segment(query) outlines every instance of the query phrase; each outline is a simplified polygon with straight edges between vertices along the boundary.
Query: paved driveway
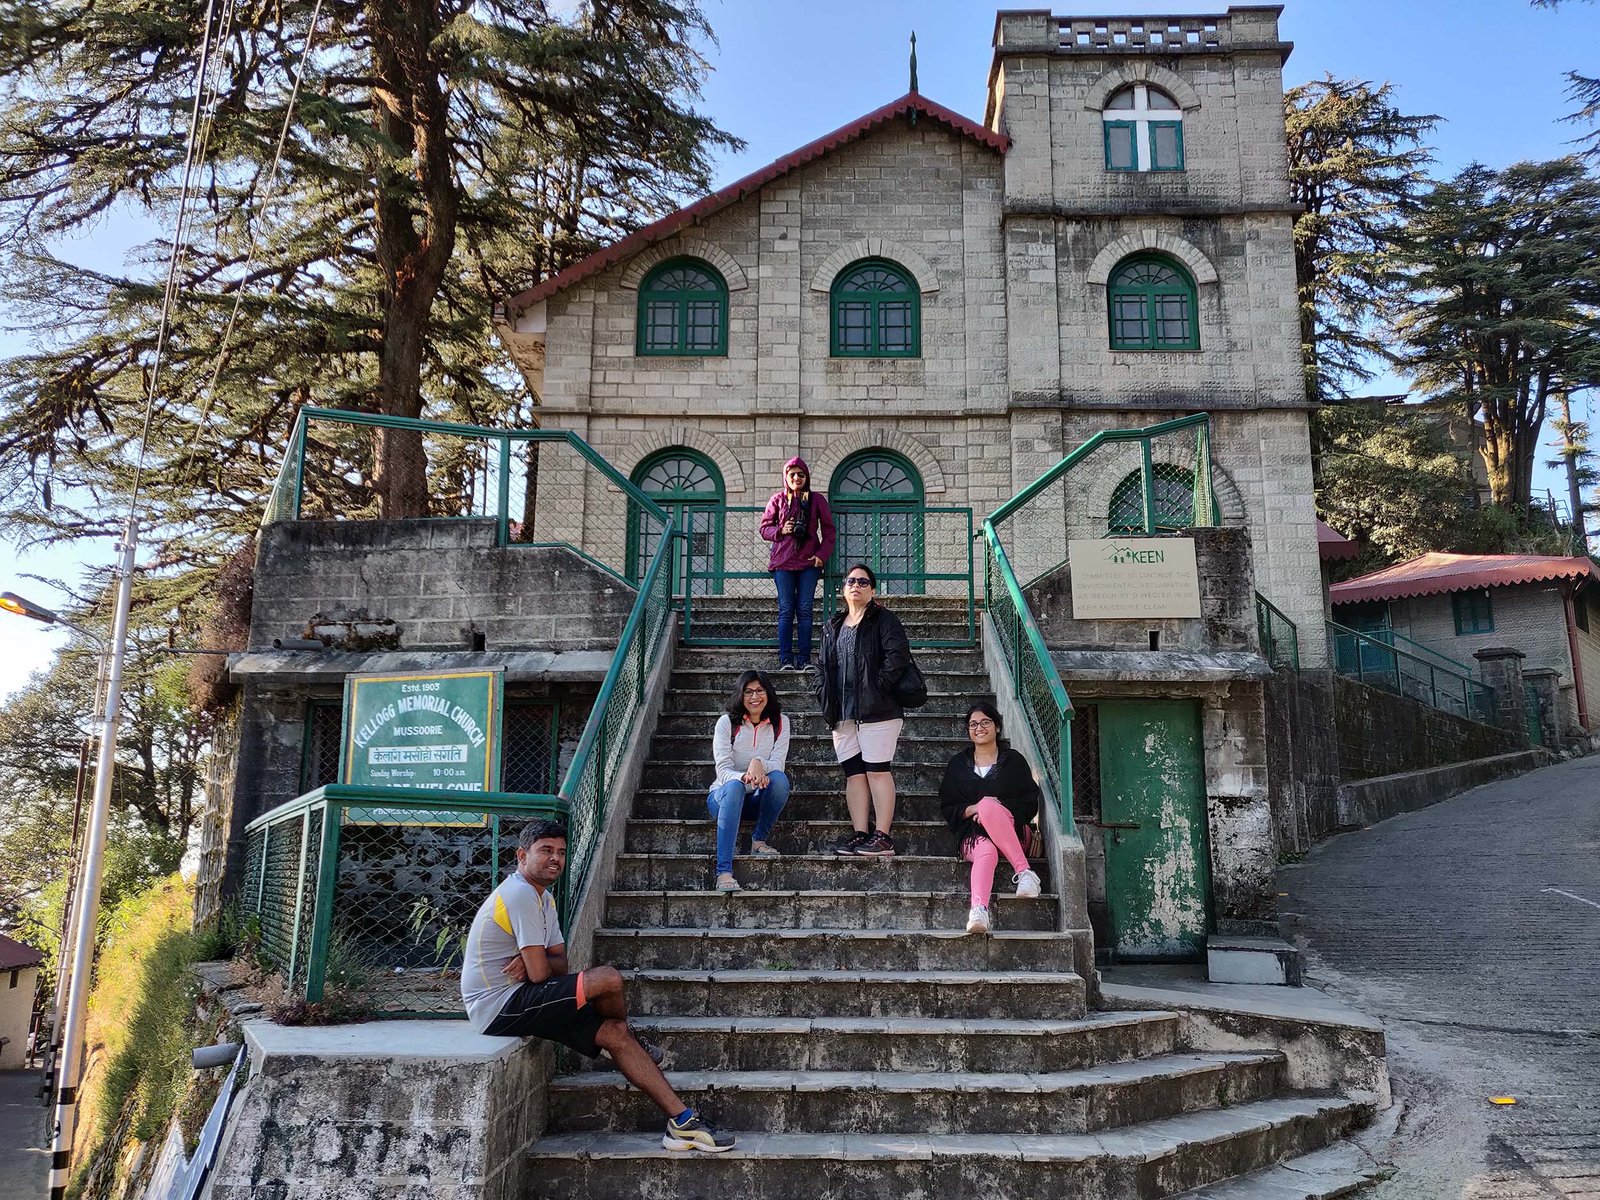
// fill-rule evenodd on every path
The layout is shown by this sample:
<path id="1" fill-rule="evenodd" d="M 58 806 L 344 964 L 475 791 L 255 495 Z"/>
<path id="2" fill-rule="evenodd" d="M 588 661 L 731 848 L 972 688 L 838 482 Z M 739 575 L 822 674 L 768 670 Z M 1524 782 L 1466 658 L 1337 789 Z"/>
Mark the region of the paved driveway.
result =
<path id="1" fill-rule="evenodd" d="M 1558 764 L 1329 841 L 1278 876 L 1286 928 L 1305 941 L 1313 982 L 1385 1021 L 1396 1098 L 1404 1102 L 1397 1127 L 1373 1137 L 1375 1156 L 1394 1164 L 1397 1174 L 1371 1194 L 1384 1200 L 1520 1200 L 1556 1196 L 1600 1200 L 1600 755 Z M 1516 1105 L 1496 1106 L 1490 1096 L 1515 1096 Z"/>
<path id="2" fill-rule="evenodd" d="M 40 1071 L 11 1070 L 0 1073 L 0 1196 L 7 1200 L 40 1200 L 47 1195 L 50 1155 L 47 1122 L 50 1112 L 39 1100 L 38 1094 L 41 1078 Z"/>

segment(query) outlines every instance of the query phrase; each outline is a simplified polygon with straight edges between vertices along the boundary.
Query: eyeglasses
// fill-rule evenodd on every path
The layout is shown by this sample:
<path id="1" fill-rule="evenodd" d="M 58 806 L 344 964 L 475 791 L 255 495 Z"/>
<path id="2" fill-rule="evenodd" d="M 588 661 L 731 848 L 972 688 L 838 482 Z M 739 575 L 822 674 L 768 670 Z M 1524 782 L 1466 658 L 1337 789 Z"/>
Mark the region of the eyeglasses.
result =
<path id="1" fill-rule="evenodd" d="M 743 690 L 742 694 L 746 697 L 762 696 L 766 695 L 766 689 L 759 687 L 751 687 Z"/>
<path id="2" fill-rule="evenodd" d="M 995 727 L 995 722 L 988 719 L 981 719 L 974 721 L 970 721 L 967 726 L 968 730 L 979 731 Z"/>
<path id="3" fill-rule="evenodd" d="M 843 582 L 844 586 L 848 587 L 865 588 L 872 588 L 875 586 L 871 580 L 865 577 L 857 577 L 854 576 L 846 578 Z"/>

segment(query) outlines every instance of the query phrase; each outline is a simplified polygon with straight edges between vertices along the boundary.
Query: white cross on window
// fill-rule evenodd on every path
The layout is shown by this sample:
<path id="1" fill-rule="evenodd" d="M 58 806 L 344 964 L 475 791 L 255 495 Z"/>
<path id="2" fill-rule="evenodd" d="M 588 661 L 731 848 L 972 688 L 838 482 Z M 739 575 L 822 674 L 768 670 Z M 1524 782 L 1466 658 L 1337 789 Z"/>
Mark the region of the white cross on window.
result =
<path id="1" fill-rule="evenodd" d="M 1181 123 L 1183 114 L 1177 103 L 1160 91 L 1140 82 L 1124 89 L 1112 97 L 1102 114 L 1107 127 L 1107 167 L 1116 170 L 1177 170 L 1183 167 Z M 1132 146 L 1128 145 L 1128 133 L 1132 134 Z"/>

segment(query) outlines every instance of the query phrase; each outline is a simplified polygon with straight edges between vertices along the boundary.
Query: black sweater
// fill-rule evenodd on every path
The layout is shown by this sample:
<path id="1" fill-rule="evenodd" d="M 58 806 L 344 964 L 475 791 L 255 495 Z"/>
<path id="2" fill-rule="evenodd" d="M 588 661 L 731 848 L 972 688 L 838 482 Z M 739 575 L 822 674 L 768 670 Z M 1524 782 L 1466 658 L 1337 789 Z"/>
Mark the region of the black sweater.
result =
<path id="1" fill-rule="evenodd" d="M 1024 828 L 1038 814 L 1040 791 L 1026 759 L 1019 753 L 1008 748 L 1001 750 L 994 769 L 986 776 L 978 776 L 974 768 L 974 752 L 970 746 L 950 758 L 940 788 L 941 813 L 959 843 L 971 837 L 982 835 L 983 831 L 976 819 L 964 815 L 966 809 L 986 796 L 994 796 L 1012 813 L 1020 838 Z"/>

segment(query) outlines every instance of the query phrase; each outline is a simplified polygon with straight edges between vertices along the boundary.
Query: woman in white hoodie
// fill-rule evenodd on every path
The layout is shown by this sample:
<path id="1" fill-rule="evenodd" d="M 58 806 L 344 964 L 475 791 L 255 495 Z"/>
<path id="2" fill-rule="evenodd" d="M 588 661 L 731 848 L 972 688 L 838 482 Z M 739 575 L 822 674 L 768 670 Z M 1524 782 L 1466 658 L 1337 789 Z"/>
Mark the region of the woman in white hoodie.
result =
<path id="1" fill-rule="evenodd" d="M 751 848 L 752 856 L 778 856 L 766 840 L 789 797 L 790 787 L 785 771 L 792 726 L 766 673 L 750 669 L 741 674 L 724 714 L 719 717 L 714 731 L 713 752 L 716 774 L 706 800 L 717 829 L 715 889 L 731 893 L 741 890 L 731 871 L 740 821 L 751 816 L 755 822 Z"/>

